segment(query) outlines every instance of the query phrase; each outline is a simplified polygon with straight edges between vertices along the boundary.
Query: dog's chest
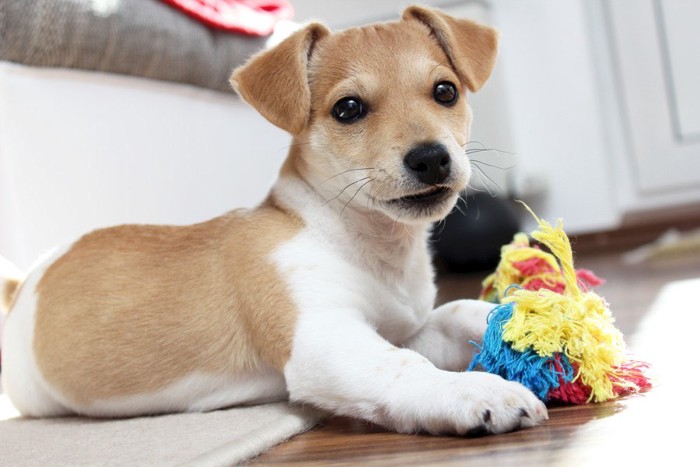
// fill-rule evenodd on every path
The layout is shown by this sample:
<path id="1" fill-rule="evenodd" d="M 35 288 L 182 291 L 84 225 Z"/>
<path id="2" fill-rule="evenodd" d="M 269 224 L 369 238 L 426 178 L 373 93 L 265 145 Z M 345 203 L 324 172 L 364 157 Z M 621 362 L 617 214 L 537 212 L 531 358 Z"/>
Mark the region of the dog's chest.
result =
<path id="1" fill-rule="evenodd" d="M 364 310 L 368 320 L 374 324 L 381 335 L 394 344 L 399 344 L 412 335 L 424 325 L 428 313 L 433 309 L 436 292 L 430 258 L 424 245 L 418 244 L 410 248 L 385 245 L 378 250 L 365 255 L 359 260 L 359 267 L 367 275 L 363 278 L 368 295 L 374 298 L 373 303 Z"/>
<path id="2" fill-rule="evenodd" d="M 376 306 L 367 310 L 367 317 L 376 327 L 380 335 L 396 345 L 400 344 L 418 331 L 424 324 L 434 304 L 436 290 L 432 280 L 432 274 L 419 271 L 410 271 L 400 278 L 385 282 L 376 282 L 372 294 L 377 297 Z"/>
<path id="3" fill-rule="evenodd" d="M 430 258 L 425 246 L 420 245 L 411 251 L 397 251 L 365 249 L 345 243 L 323 241 L 314 235 L 302 235 L 278 249 L 274 259 L 288 280 L 288 285 L 300 312 L 305 315 L 326 312 L 330 309 L 362 314 L 384 338 L 395 344 L 399 344 L 410 337 L 423 326 L 434 303 L 436 292 Z"/>

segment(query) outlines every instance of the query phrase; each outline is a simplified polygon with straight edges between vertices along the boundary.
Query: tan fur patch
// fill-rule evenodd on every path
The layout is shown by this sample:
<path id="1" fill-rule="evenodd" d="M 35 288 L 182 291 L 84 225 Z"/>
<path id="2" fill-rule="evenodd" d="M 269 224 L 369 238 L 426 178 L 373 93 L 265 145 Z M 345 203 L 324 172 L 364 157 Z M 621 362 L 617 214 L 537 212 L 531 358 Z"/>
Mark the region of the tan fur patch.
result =
<path id="1" fill-rule="evenodd" d="M 316 43 L 331 32 L 322 24 L 312 23 L 296 32 L 275 47 L 261 52 L 252 58 L 249 63 L 235 70 L 231 77 L 230 81 L 237 93 L 273 124 L 293 134 L 300 132 L 307 123 L 309 111 L 309 90 L 307 78 L 307 65 Z"/>
<path id="2" fill-rule="evenodd" d="M 439 11 L 415 6 L 411 6 L 403 12 L 402 17 L 406 20 L 415 19 L 425 24 L 431 31 L 447 55 L 452 65 L 457 71 L 470 90 L 474 92 L 478 91 L 489 77 L 495 64 L 498 38 L 498 32 L 490 27 L 484 26 L 470 20 L 454 18 Z"/>
<path id="3" fill-rule="evenodd" d="M 195 371 L 223 374 L 242 375 L 269 366 L 281 371 L 289 357 L 297 313 L 284 282 L 271 262 L 270 255 L 280 243 L 293 237 L 303 226 L 301 219 L 282 209 L 270 199 L 255 211 L 235 211 L 207 222 L 190 226 L 147 226 L 129 225 L 96 231 L 83 237 L 48 269 L 38 285 L 35 337 L 36 361 L 46 380 L 71 399 L 80 403 L 155 391 Z"/>
<path id="4" fill-rule="evenodd" d="M 4 284 L 1 297 L 0 295 L 1 302 L 0 305 L 0 309 L 5 310 L 11 310 L 11 306 L 21 283 L 19 280 L 7 279 Z"/>

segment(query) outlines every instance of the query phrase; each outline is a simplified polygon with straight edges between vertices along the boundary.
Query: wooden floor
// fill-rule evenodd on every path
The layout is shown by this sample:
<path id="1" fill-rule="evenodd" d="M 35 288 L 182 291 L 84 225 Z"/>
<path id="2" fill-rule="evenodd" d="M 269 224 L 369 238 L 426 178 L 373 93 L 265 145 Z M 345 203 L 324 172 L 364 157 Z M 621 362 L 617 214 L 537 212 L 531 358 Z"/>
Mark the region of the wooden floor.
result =
<path id="1" fill-rule="evenodd" d="M 607 299 L 630 348 L 639 358 L 652 363 L 655 377 L 655 387 L 649 392 L 609 403 L 550 408 L 550 420 L 538 427 L 502 435 L 472 438 L 396 434 L 364 422 L 345 418 L 332 418 L 310 432 L 305 433 L 253 460 L 252 464 L 313 465 L 421 465 L 576 466 L 585 465 L 608 466 L 661 465 L 697 465 L 697 421 L 700 417 L 697 395 L 700 387 L 696 362 L 700 347 L 700 255 L 686 252 L 681 257 L 651 261 L 634 265 L 624 264 L 619 253 L 591 254 L 577 258 L 576 266 L 589 268 L 609 281 L 597 291 Z M 441 303 L 455 298 L 476 296 L 482 276 L 446 275 L 439 278 Z"/>

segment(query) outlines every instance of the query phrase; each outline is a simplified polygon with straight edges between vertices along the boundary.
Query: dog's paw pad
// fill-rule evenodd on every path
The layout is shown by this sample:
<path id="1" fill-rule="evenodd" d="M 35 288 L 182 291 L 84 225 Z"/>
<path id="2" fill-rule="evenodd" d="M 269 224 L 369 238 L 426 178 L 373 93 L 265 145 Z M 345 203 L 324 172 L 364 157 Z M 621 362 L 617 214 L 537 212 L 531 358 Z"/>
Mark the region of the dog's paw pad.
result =
<path id="1" fill-rule="evenodd" d="M 491 433 L 488 428 L 484 425 L 478 425 L 480 426 L 474 427 L 469 429 L 465 434 L 468 437 L 479 437 L 487 435 Z"/>

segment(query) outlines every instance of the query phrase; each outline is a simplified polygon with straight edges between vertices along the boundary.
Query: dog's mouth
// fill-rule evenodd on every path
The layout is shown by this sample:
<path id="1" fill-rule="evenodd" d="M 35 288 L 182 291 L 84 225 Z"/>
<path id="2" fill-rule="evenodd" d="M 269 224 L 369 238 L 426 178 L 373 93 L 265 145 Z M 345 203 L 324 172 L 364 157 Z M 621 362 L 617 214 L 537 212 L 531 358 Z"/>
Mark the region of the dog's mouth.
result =
<path id="1" fill-rule="evenodd" d="M 422 192 L 406 196 L 398 199 L 408 202 L 417 202 L 430 201 L 439 198 L 450 191 L 447 187 L 442 187 L 434 186 L 429 189 Z"/>
<path id="2" fill-rule="evenodd" d="M 452 194 L 452 190 L 447 187 L 441 186 L 433 186 L 428 189 L 392 200 L 392 204 L 399 204 L 408 207 L 425 207 L 440 203 L 450 196 Z"/>

